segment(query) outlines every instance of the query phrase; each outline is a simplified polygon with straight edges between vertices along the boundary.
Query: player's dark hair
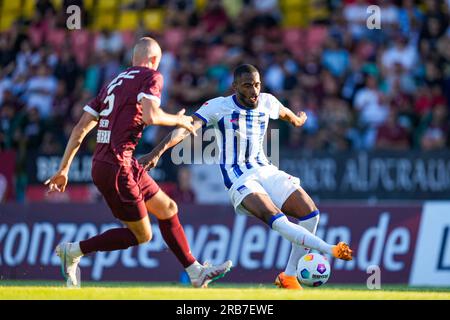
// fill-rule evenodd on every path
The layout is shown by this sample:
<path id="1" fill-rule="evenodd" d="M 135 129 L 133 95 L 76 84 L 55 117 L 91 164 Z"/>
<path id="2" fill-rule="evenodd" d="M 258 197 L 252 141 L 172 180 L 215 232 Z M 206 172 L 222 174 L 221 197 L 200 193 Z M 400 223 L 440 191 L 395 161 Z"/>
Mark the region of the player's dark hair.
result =
<path id="1" fill-rule="evenodd" d="M 242 75 L 248 73 L 259 73 L 258 69 L 252 65 L 250 64 L 241 64 L 243 65 L 239 65 L 234 71 L 234 80 L 238 79 Z"/>

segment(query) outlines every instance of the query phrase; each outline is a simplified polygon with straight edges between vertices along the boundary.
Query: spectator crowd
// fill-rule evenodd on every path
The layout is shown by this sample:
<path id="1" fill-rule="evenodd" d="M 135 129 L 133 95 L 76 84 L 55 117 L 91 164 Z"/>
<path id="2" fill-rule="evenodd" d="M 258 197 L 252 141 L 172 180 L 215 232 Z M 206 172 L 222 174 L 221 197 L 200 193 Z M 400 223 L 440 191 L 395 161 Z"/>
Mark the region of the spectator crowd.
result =
<path id="1" fill-rule="evenodd" d="M 302 27 L 286 25 L 282 1 L 268 0 L 209 0 L 200 8 L 197 1 L 157 0 L 129 2 L 119 10 L 164 9 L 164 22 L 162 30 L 148 30 L 142 25 L 131 31 L 108 30 L 94 31 L 88 27 L 96 17 L 83 10 L 83 30 L 67 30 L 65 23 L 66 16 L 64 8 L 73 3 L 83 8 L 83 1 L 64 1 L 59 11 L 50 0 L 37 0 L 34 16 L 30 19 L 19 19 L 7 30 L 0 34 L 0 150 L 16 150 L 18 176 L 26 170 L 27 159 L 35 154 L 61 154 L 72 128 L 81 115 L 84 104 L 118 73 L 130 65 L 131 47 L 136 38 L 146 35 L 154 36 L 161 44 L 164 52 L 160 68 L 165 80 L 162 103 L 164 110 L 174 113 L 184 107 L 192 112 L 209 98 L 231 94 L 232 69 L 242 63 L 253 63 L 261 72 L 263 91 L 272 93 L 293 111 L 305 110 L 309 119 L 303 128 L 294 128 L 275 121 L 271 128 L 279 128 L 281 148 L 296 150 L 350 151 L 355 150 L 441 150 L 450 148 L 450 52 L 449 1 L 427 0 L 368 1 L 356 0 L 315 1 L 326 14 Z M 137 152 L 147 151 L 168 132 L 166 128 L 147 128 Z M 368 8 L 372 3 L 380 7 L 380 29 L 367 28 Z M 82 152 L 92 152 L 95 145 L 93 133 L 82 147 Z"/>

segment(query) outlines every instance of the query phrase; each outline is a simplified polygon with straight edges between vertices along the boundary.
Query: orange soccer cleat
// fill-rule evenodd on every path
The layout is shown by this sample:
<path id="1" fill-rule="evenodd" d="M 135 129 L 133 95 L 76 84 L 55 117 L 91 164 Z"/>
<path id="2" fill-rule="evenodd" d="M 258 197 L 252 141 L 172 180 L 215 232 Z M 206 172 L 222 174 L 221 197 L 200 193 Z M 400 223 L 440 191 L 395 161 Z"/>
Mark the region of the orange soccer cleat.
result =
<path id="1" fill-rule="evenodd" d="M 344 260 L 352 260 L 352 253 L 353 251 L 349 248 L 348 244 L 347 244 L 343 242 L 339 242 L 336 246 L 333 247 L 332 252 L 333 256 L 336 258 Z"/>
<path id="2" fill-rule="evenodd" d="M 303 289 L 299 282 L 298 281 L 296 276 L 290 276 L 286 275 L 283 271 L 277 277 L 275 280 L 275 285 L 280 288 L 291 289 L 301 290 Z"/>

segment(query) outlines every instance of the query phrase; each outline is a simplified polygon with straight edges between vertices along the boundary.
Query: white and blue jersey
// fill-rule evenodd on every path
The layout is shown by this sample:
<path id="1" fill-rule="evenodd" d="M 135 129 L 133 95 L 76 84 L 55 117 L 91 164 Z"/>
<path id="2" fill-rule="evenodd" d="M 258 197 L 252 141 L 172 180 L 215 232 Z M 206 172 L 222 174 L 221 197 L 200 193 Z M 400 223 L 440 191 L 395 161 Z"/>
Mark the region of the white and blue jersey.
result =
<path id="1" fill-rule="evenodd" d="M 220 169 L 223 176 L 225 186 L 229 189 L 238 178 L 251 169 L 270 165 L 263 149 L 264 137 L 267 130 L 269 119 L 278 119 L 280 110 L 281 104 L 273 95 L 265 93 L 260 93 L 258 101 L 258 106 L 254 109 L 248 109 L 239 104 L 235 95 L 212 99 L 203 104 L 194 114 L 209 125 L 212 125 L 221 133 L 217 135 L 218 147 L 220 151 L 219 156 Z"/>

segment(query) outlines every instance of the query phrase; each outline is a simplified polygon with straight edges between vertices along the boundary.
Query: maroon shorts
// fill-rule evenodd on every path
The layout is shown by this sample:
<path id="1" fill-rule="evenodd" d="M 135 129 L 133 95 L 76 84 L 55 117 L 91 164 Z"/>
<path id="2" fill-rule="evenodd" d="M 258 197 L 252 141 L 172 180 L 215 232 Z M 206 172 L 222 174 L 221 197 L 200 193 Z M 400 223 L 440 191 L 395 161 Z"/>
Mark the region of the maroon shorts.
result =
<path id="1" fill-rule="evenodd" d="M 122 221 L 137 221 L 147 216 L 147 210 L 144 202 L 149 199 L 159 191 L 159 186 L 149 175 L 135 160 L 131 166 L 126 166 L 99 161 L 93 161 L 92 170 L 92 177 L 95 184 L 104 197 L 114 216 Z"/>

